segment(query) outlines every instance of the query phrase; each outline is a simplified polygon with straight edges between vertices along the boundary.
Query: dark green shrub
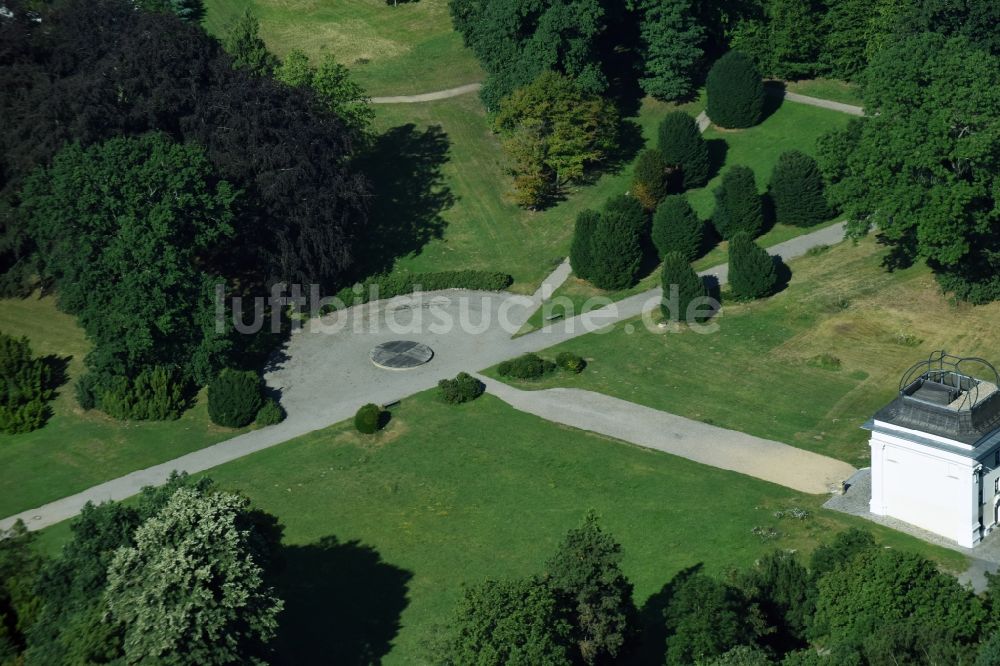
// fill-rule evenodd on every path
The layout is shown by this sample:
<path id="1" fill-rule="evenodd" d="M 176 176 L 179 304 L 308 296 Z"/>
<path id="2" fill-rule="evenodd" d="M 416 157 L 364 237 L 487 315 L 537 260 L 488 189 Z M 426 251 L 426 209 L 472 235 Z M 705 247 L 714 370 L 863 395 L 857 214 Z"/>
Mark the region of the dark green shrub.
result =
<path id="1" fill-rule="evenodd" d="M 439 394 L 443 401 L 449 404 L 460 404 L 474 400 L 485 392 L 485 384 L 476 378 L 462 371 L 453 379 L 443 379 L 438 382 Z"/>
<path id="2" fill-rule="evenodd" d="M 684 195 L 672 195 L 665 198 L 657 208 L 653 218 L 651 237 L 661 259 L 671 252 L 679 253 L 688 261 L 694 260 L 700 252 L 702 241 L 702 224 Z"/>
<path id="3" fill-rule="evenodd" d="M 77 381 L 74 388 L 75 396 L 79 406 L 84 410 L 90 410 L 98 407 L 100 392 L 98 377 L 95 373 L 90 372 L 80 377 Z"/>
<path id="4" fill-rule="evenodd" d="M 645 212 L 638 200 L 633 197 L 619 196 L 608 200 L 593 235 L 592 254 L 592 262 L 589 279 L 597 287 L 607 290 L 619 290 L 632 286 L 635 282 L 642 260 L 641 236 L 645 228 Z"/>
<path id="5" fill-rule="evenodd" d="M 704 186 L 709 181 L 710 165 L 708 145 L 698 128 L 696 120 L 688 114 L 681 111 L 676 111 L 666 114 L 658 127 L 658 148 L 667 166 L 680 171 L 682 188 L 687 189 Z"/>
<path id="6" fill-rule="evenodd" d="M 641 152 L 636 160 L 631 187 L 631 193 L 642 205 L 647 210 L 653 210 L 668 192 L 668 166 L 659 150 L 655 149 L 648 149 Z"/>
<path id="7" fill-rule="evenodd" d="M 529 353 L 520 357 L 510 360 L 502 362 L 498 367 L 498 372 L 501 376 L 518 379 L 536 379 L 541 377 L 555 369 L 555 363 L 544 359 L 533 353 Z"/>
<path id="8" fill-rule="evenodd" d="M 724 174 L 721 185 L 714 191 L 715 207 L 712 217 L 712 223 L 723 238 L 728 239 L 738 233 L 746 233 L 753 239 L 760 234 L 764 221 L 762 200 L 758 192 L 754 174 L 750 168 L 740 165 L 735 165 Z"/>
<path id="9" fill-rule="evenodd" d="M 497 272 L 470 270 L 425 273 L 413 273 L 401 272 L 377 276 L 337 292 L 336 299 L 346 307 L 364 304 L 372 298 L 385 299 L 414 292 L 417 287 L 422 291 L 432 291 L 448 289 L 463 289 L 489 291 L 501 291 L 512 284 L 513 278 L 509 274 Z"/>
<path id="10" fill-rule="evenodd" d="M 262 406 L 262 380 L 255 371 L 241 371 L 233 369 L 223 369 L 208 387 L 208 410 L 211 420 L 216 424 L 227 427 L 242 427 L 251 423 Z"/>
<path id="11" fill-rule="evenodd" d="M 579 279 L 589 280 L 593 269 L 593 261 L 594 233 L 600 222 L 600 213 L 592 210 L 583 210 L 577 216 L 574 229 L 574 234 L 570 250 L 570 263 L 574 272 Z"/>
<path id="12" fill-rule="evenodd" d="M 586 368 L 586 361 L 581 357 L 570 352 L 562 352 L 557 355 L 555 362 L 557 366 L 567 371 L 578 374 Z"/>
<path id="13" fill-rule="evenodd" d="M 255 424 L 262 427 L 266 426 L 275 425 L 283 421 L 286 415 L 284 410 L 277 401 L 272 398 L 267 398 L 257 413 L 254 420 Z"/>
<path id="14" fill-rule="evenodd" d="M 729 272 L 728 277 L 730 288 L 735 299 L 746 301 L 764 297 L 773 293 L 778 278 L 773 259 L 765 250 L 761 248 L 745 233 L 738 233 L 731 239 L 729 249 Z"/>
<path id="15" fill-rule="evenodd" d="M 96 380 L 99 388 L 97 407 L 115 419 L 150 420 L 172 420 L 178 418 L 186 407 L 186 383 L 175 369 L 158 366 L 142 370 L 134 379 L 120 376 Z"/>
<path id="16" fill-rule="evenodd" d="M 377 405 L 369 403 L 359 408 L 354 417 L 354 424 L 356 429 L 363 434 L 373 434 L 381 428 L 383 424 L 383 410 Z"/>
<path id="17" fill-rule="evenodd" d="M 830 217 L 830 209 L 825 196 L 823 177 L 814 158 L 796 150 L 781 153 L 773 171 L 769 186 L 769 191 L 774 204 L 776 221 L 783 224 L 802 227 L 808 227 L 819 223 Z"/>
<path id="18" fill-rule="evenodd" d="M 52 369 L 43 358 L 34 357 L 28 340 L 24 337 L 19 339 L 0 333 L 0 432 L 11 434 L 23 433 L 39 428 L 44 424 L 48 411 L 45 405 L 54 395 Z"/>
<path id="19" fill-rule="evenodd" d="M 761 121 L 763 113 L 765 97 L 765 90 L 760 72 L 748 57 L 737 51 L 731 51 L 717 60 L 709 72 L 706 80 L 707 102 L 707 114 L 713 123 L 725 128 L 745 128 L 753 126 Z"/>
<path id="20" fill-rule="evenodd" d="M 664 256 L 661 278 L 661 283 L 663 291 L 663 300 L 661 304 L 661 311 L 666 318 L 671 321 L 693 321 L 699 318 L 693 312 L 689 313 L 689 309 L 693 301 L 707 297 L 708 293 L 703 280 L 697 274 L 684 256 L 676 252 L 671 252 Z M 673 297 L 676 289 L 676 298 Z"/>

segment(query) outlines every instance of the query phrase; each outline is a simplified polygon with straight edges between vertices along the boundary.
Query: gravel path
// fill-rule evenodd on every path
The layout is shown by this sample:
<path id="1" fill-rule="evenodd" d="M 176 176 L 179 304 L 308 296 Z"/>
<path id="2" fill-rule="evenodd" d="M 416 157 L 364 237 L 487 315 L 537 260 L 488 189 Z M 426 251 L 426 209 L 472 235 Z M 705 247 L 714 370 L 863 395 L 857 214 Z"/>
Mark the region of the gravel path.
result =
<path id="1" fill-rule="evenodd" d="M 851 105 L 815 97 L 795 93 L 783 90 L 776 90 L 772 88 L 768 88 L 769 93 L 776 96 L 781 96 L 788 101 L 814 106 L 857 116 L 864 116 L 864 111 L 863 107 Z"/>
<path id="2" fill-rule="evenodd" d="M 557 388 L 533 391 L 523 391 L 479 374 L 489 392 L 515 408 L 553 422 L 604 435 L 715 467 L 741 473 L 806 493 L 823 494 L 839 489 L 841 483 L 858 471 L 847 463 L 785 444 L 710 425 L 595 392 L 576 389 Z"/>
<path id="3" fill-rule="evenodd" d="M 462 95 L 472 92 L 478 91 L 481 87 L 482 83 L 471 83 L 454 88 L 426 93 L 411 95 L 376 97 L 371 98 L 371 102 L 375 104 L 383 104 L 416 103 L 440 100 Z"/>

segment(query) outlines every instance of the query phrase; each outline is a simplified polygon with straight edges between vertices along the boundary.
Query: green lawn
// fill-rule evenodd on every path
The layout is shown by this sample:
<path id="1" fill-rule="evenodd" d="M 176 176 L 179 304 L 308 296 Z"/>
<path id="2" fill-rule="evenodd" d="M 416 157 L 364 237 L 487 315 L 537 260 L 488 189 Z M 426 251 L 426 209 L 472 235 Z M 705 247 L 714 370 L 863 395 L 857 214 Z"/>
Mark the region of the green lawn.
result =
<path id="1" fill-rule="evenodd" d="M 449 88 L 481 80 L 483 73 L 472 53 L 463 46 L 460 35 L 453 31 L 446 0 L 421 0 L 417 2 L 401 2 L 396 8 L 382 0 L 206 0 L 205 28 L 214 35 L 223 35 L 231 21 L 250 6 L 260 21 L 262 35 L 270 50 L 280 56 L 297 47 L 316 59 L 328 53 L 352 70 L 356 80 L 373 96 L 412 94 Z"/>
<path id="2" fill-rule="evenodd" d="M 551 358 L 564 349 L 587 357 L 590 366 L 577 377 L 561 373 L 539 382 L 518 384 L 525 387 L 569 386 L 594 390 L 717 425 L 784 442 L 842 459 L 860 467 L 867 465 L 867 435 L 859 426 L 894 396 L 901 373 L 935 349 L 996 359 L 1000 343 L 1000 304 L 978 307 L 951 304 L 938 290 L 928 270 L 921 266 L 889 273 L 880 268 L 881 250 L 871 238 L 858 244 L 843 243 L 818 256 L 791 261 L 792 281 L 788 289 L 768 299 L 745 305 L 726 303 L 715 333 L 649 331 L 636 320 L 632 335 L 622 323 L 610 332 L 584 336 L 544 351 Z M 818 366 L 824 353 L 839 359 L 841 368 L 833 371 Z"/>
<path id="3" fill-rule="evenodd" d="M 623 544 L 625 571 L 635 583 L 639 604 L 683 568 L 702 562 L 711 573 L 746 565 L 775 547 L 808 551 L 836 531 L 863 522 L 819 509 L 822 498 L 556 425 L 516 411 L 489 395 L 462 407 L 444 406 L 430 391 L 406 400 L 395 409 L 388 429 L 372 439 L 358 435 L 348 423 L 331 427 L 212 470 L 209 474 L 226 488 L 238 489 L 284 523 L 287 548 L 280 592 L 287 602 L 279 648 L 285 663 L 357 663 L 363 650 L 373 662 L 393 645 L 384 663 L 418 662 L 422 645 L 448 617 L 466 582 L 536 573 L 563 534 L 592 507 Z M 888 544 L 921 550 L 954 571 L 964 569 L 964 557 L 888 530 L 874 528 Z M 773 512 L 792 507 L 806 508 L 812 515 L 807 520 L 776 519 Z M 775 528 L 781 536 L 765 543 L 750 531 L 757 526 Z"/>
<path id="4" fill-rule="evenodd" d="M 797 81 L 786 82 L 785 86 L 788 91 L 801 94 L 858 106 L 864 106 L 858 86 L 848 82 L 832 79 L 824 79 L 820 78 Z"/>
<path id="5" fill-rule="evenodd" d="M 504 271 L 515 276 L 515 291 L 530 292 L 566 256 L 576 215 L 581 209 L 599 207 L 609 196 L 627 191 L 631 177 L 631 164 L 570 192 L 566 200 L 542 212 L 525 211 L 514 204 L 510 197 L 512 178 L 504 173 L 501 153 L 477 96 L 467 95 L 438 102 L 377 106 L 377 126 L 383 133 L 391 129 L 372 176 L 385 206 L 382 216 L 401 229 L 387 236 L 417 239 L 419 230 L 431 238 L 427 244 L 399 242 L 397 268 L 418 271 L 481 269 Z M 646 99 L 637 120 L 647 140 L 653 137 L 660 118 L 675 106 Z M 695 115 L 704 107 L 700 101 L 681 107 Z M 436 169 L 440 171 L 440 178 L 428 175 Z"/>
<path id="6" fill-rule="evenodd" d="M 26 434 L 0 436 L 0 516 L 6 516 L 78 492 L 96 484 L 179 456 L 241 433 L 211 424 L 204 399 L 177 421 L 159 422 L 118 422 L 96 412 L 83 412 L 76 404 L 71 381 L 83 371 L 83 359 L 90 346 L 73 318 L 58 311 L 51 297 L 40 299 L 34 296 L 26 299 L 3 299 L 0 303 L 0 332 L 28 337 L 36 354 L 69 358 L 70 381 L 59 389 L 59 394 L 52 404 L 53 416 L 43 428 Z"/>

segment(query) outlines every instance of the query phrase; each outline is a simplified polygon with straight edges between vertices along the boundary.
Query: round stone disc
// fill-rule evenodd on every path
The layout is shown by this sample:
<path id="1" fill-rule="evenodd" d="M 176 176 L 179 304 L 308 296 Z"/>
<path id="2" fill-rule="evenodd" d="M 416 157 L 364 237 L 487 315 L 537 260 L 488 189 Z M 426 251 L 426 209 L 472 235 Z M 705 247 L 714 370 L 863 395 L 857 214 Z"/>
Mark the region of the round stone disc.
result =
<path id="1" fill-rule="evenodd" d="M 431 348 L 424 344 L 411 341 L 391 341 L 380 344 L 371 350 L 370 357 L 374 365 L 381 368 L 395 370 L 411 369 L 429 362 L 433 356 L 433 352 Z"/>

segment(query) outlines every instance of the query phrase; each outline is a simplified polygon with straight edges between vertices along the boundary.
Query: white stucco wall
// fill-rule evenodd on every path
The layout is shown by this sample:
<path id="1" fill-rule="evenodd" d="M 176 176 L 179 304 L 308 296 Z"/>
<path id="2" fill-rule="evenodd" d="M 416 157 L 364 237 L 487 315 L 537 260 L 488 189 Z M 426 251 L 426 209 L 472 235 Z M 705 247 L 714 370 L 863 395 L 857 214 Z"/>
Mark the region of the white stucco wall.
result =
<path id="1" fill-rule="evenodd" d="M 873 432 L 870 440 L 872 469 L 872 495 L 870 507 L 873 514 L 891 516 L 954 540 L 962 546 L 971 547 L 981 538 L 979 516 L 978 462 L 974 459 L 907 440 L 902 432 L 899 436 L 880 432 Z M 992 498 L 993 490 L 991 485 L 984 499 Z M 992 516 L 986 515 L 986 523 L 992 522 Z"/>

